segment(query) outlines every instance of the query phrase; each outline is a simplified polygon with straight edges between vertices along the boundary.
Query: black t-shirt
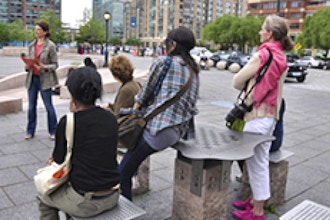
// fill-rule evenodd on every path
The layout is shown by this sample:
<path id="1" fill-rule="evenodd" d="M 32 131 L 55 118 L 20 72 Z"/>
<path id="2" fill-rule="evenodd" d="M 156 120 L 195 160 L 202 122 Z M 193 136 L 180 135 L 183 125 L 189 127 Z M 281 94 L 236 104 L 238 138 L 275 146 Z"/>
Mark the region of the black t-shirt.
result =
<path id="1" fill-rule="evenodd" d="M 111 113 L 99 107 L 96 107 L 88 110 L 76 112 L 74 116 L 75 119 L 73 149 L 71 160 L 72 167 L 69 176 L 69 180 L 72 184 L 73 188 L 77 190 L 90 191 L 97 191 L 109 189 L 119 183 L 120 175 L 117 166 L 118 166 L 116 157 L 117 153 L 118 127 L 115 116 Z M 67 142 L 65 136 L 66 116 L 63 116 L 60 121 L 57 128 L 56 135 L 55 148 L 53 152 L 53 156 L 56 163 L 62 163 L 66 154 L 66 146 Z"/>

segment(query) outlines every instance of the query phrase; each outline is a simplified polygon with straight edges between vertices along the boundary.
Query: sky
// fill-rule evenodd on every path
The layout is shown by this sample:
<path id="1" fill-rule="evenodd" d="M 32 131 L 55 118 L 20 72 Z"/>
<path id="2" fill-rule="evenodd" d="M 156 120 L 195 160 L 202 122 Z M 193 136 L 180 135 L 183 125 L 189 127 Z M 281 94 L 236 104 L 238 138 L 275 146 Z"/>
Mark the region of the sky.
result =
<path id="1" fill-rule="evenodd" d="M 62 17 L 61 19 L 63 23 L 70 23 L 70 26 L 73 27 L 78 27 L 78 23 L 77 21 L 81 20 L 83 17 L 83 12 L 85 8 L 91 9 L 92 7 L 92 0 L 62 0 Z"/>

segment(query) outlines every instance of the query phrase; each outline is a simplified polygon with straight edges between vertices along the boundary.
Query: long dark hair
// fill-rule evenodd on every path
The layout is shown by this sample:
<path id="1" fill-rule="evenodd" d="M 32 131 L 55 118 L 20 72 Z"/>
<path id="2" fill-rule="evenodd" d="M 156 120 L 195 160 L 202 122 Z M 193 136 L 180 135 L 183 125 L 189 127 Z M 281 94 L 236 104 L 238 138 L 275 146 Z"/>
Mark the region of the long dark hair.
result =
<path id="1" fill-rule="evenodd" d="M 193 58 L 191 56 L 189 52 L 192 49 L 196 46 L 196 42 L 195 37 L 191 30 L 185 27 L 181 26 L 178 28 L 174 29 L 168 33 L 167 39 L 165 40 L 166 50 L 168 51 L 170 44 L 174 41 L 176 42 L 176 46 L 174 50 L 169 53 L 168 55 L 172 56 L 176 55 L 181 56 L 184 61 L 184 65 L 189 65 L 193 71 L 197 74 L 199 73 L 199 68 L 197 64 Z"/>

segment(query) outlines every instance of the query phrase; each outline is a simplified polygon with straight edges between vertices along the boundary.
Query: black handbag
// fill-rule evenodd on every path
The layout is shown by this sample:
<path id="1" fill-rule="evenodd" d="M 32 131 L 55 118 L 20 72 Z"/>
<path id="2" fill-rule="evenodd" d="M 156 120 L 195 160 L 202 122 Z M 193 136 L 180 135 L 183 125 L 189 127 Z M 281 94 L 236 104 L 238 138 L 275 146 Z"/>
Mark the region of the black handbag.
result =
<path id="1" fill-rule="evenodd" d="M 248 96 L 252 91 L 256 84 L 260 82 L 268 69 L 272 60 L 273 56 L 270 50 L 268 49 L 269 53 L 269 57 L 267 61 L 264 65 L 256 79 L 256 82 L 244 96 L 242 99 L 242 93 L 246 90 L 247 84 L 246 85 L 244 89 L 240 92 L 234 105 L 234 106 L 226 116 L 225 118 L 226 122 L 226 126 L 230 129 L 242 132 L 245 125 L 245 123 L 244 119 L 245 113 L 252 111 L 253 103 L 249 105 L 246 104 L 245 101 Z M 267 94 L 264 98 L 262 99 L 266 98 Z"/>
<path id="2" fill-rule="evenodd" d="M 121 117 L 117 120 L 119 128 L 118 129 L 118 146 L 122 148 L 130 149 L 134 149 L 137 143 L 141 137 L 143 133 L 145 127 L 148 121 L 158 114 L 163 111 L 178 100 L 187 90 L 190 86 L 193 78 L 193 74 L 191 73 L 188 81 L 175 96 L 165 102 L 160 106 L 155 109 L 149 114 L 145 117 L 140 114 L 136 114 L 126 115 Z"/>

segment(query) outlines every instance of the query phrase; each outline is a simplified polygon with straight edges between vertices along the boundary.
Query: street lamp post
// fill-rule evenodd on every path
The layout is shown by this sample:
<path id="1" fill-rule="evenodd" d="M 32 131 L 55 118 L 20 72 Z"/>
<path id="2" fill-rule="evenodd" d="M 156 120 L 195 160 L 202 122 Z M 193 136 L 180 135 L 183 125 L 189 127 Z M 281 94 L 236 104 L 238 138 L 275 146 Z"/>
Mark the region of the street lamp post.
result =
<path id="1" fill-rule="evenodd" d="M 280 6 L 281 0 L 278 0 L 277 3 L 277 15 L 280 16 Z"/>
<path id="2" fill-rule="evenodd" d="M 103 15 L 104 19 L 106 22 L 106 34 L 105 49 L 105 59 L 103 67 L 107 67 L 108 65 L 108 46 L 109 30 L 109 21 L 111 17 L 111 16 L 110 12 L 106 11 Z"/>

